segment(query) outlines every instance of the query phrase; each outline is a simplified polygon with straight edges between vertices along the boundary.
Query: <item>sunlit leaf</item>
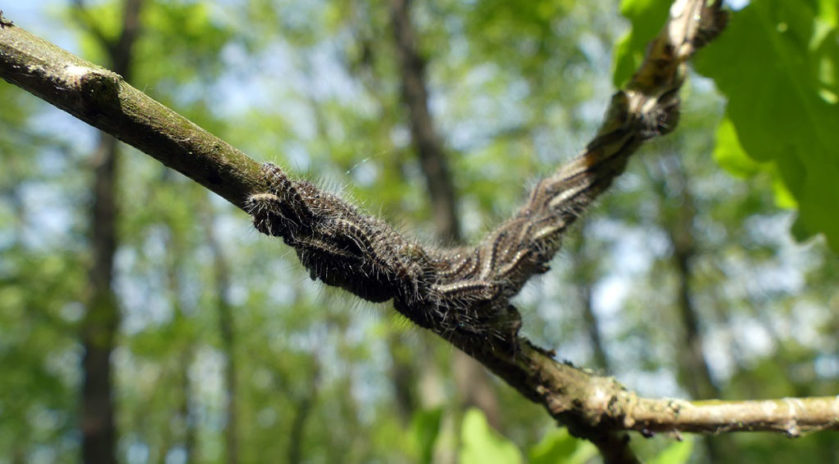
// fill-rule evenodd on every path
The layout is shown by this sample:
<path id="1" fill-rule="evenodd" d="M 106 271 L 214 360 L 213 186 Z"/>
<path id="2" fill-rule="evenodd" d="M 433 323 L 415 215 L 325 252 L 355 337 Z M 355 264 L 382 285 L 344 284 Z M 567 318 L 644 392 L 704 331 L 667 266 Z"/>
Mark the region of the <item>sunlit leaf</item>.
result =
<path id="1" fill-rule="evenodd" d="M 789 2 L 777 0 L 755 1 L 734 14 L 727 29 L 717 42 L 701 53 L 697 61 L 697 69 L 714 80 L 719 89 L 729 98 L 727 113 L 744 152 L 765 170 L 777 166 L 777 176 L 786 188 L 775 191 L 788 191 L 799 208 L 794 233 L 802 240 L 822 232 L 834 250 L 839 250 L 839 217 L 835 213 L 839 198 L 836 180 L 839 176 L 839 131 L 839 106 L 833 97 L 837 92 L 837 66 L 839 62 L 839 40 L 837 36 L 835 2 Z M 741 174 L 735 163 L 727 162 L 722 166 Z M 779 204 L 792 204 L 782 193 Z"/>
<path id="2" fill-rule="evenodd" d="M 582 464 L 588 461 L 597 454 L 597 449 L 589 442 L 572 437 L 565 428 L 555 428 L 548 431 L 539 443 L 529 450 L 528 457 L 529 464 Z"/>
<path id="3" fill-rule="evenodd" d="M 476 409 L 471 409 L 464 414 L 462 429 L 462 447 L 460 451 L 460 464 L 513 464 L 522 462 L 521 454 L 515 445 L 490 428 L 483 413 Z"/>
<path id="4" fill-rule="evenodd" d="M 613 81 L 617 88 L 622 86 L 631 76 L 642 61 L 647 44 L 659 32 L 667 17 L 671 0 L 622 0 L 621 5 L 621 14 L 630 21 L 631 28 L 616 46 L 614 54 L 614 68 Z"/>
<path id="5" fill-rule="evenodd" d="M 443 411 L 440 407 L 431 409 L 418 410 L 414 415 L 411 425 L 416 447 L 419 453 L 421 463 L 428 463 L 432 462 L 434 447 L 439 433 L 441 420 Z"/>
<path id="6" fill-rule="evenodd" d="M 682 441 L 674 443 L 670 445 L 649 461 L 649 464 L 683 464 L 687 463 L 693 450 L 693 440 L 687 439 Z"/>

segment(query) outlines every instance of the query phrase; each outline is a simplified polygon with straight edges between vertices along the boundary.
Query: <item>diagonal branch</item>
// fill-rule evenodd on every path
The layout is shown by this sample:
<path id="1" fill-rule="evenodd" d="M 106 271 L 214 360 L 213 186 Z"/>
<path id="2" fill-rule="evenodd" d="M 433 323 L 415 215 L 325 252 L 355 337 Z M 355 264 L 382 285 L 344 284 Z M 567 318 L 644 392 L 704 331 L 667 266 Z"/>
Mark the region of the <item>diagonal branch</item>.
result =
<path id="1" fill-rule="evenodd" d="M 55 106 L 157 159 L 165 165 L 182 173 L 241 208 L 250 194 L 266 189 L 259 173 L 259 164 L 225 142 L 126 83 L 120 75 L 84 60 L 5 21 L 0 28 L 0 76 L 7 81 L 22 88 Z"/>
<path id="2" fill-rule="evenodd" d="M 545 272 L 548 261 L 558 249 L 560 235 L 623 169 L 629 156 L 647 139 L 673 130 L 677 119 L 677 93 L 684 78 L 685 62 L 697 48 L 713 38 L 725 24 L 718 3 L 708 7 L 703 0 L 676 0 L 666 27 L 651 45 L 646 60 L 626 88 L 614 95 L 599 133 L 579 157 L 538 184 L 526 205 L 473 250 L 421 250 L 399 237 L 388 243 L 406 244 L 395 256 L 425 267 L 414 283 L 425 286 L 406 296 L 403 281 L 382 283 L 394 288 L 375 289 L 375 297 L 394 297 L 396 307 L 484 364 L 529 399 L 545 406 L 551 415 L 567 425 L 572 432 L 595 442 L 602 449 L 614 449 L 607 462 L 631 462 L 632 458 L 614 430 L 704 432 L 765 430 L 797 435 L 801 430 L 839 429 L 839 397 L 733 402 L 693 402 L 639 398 L 611 378 L 601 377 L 553 359 L 553 354 L 537 347 L 518 335 L 514 320 L 490 316 L 479 311 L 492 310 L 517 315 L 513 306 L 502 307 L 534 273 Z M 307 196 L 322 194 L 304 183 L 288 180 L 279 187 L 252 159 L 124 82 L 118 75 L 83 60 L 4 21 L 0 25 L 0 74 L 3 78 L 96 127 L 132 145 L 196 181 L 244 210 L 250 199 L 269 194 L 286 202 L 279 206 L 282 212 L 311 219 L 310 229 L 334 219 L 303 200 L 287 198 L 302 190 Z M 315 254 L 343 256 L 353 264 L 350 250 L 364 249 L 364 233 L 357 231 L 357 223 L 348 222 L 327 230 L 310 230 L 294 237 L 317 278 L 317 267 L 325 265 Z M 340 201 L 328 206 L 349 216 L 361 214 Z M 471 317 L 497 331 L 470 330 Z M 458 291 L 476 292 L 452 305 Z M 289 223 L 273 219 L 269 227 L 289 227 Z M 340 277 L 332 277 L 340 285 L 359 293 Z M 365 220 L 386 231 L 381 221 L 361 216 Z M 318 242 L 330 237 L 354 243 Z"/>

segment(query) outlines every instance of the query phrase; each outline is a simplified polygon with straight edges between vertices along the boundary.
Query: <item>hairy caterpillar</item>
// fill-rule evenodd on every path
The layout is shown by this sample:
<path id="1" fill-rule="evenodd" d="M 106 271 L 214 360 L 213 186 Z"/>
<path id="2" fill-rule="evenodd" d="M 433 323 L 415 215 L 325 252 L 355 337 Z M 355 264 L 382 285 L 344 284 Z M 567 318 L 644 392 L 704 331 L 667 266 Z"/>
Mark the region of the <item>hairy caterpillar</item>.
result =
<path id="1" fill-rule="evenodd" d="M 415 323 L 448 338 L 477 335 L 497 346 L 508 346 L 515 350 L 521 321 L 518 311 L 508 302 L 534 274 L 545 273 L 565 231 L 625 168 L 629 156 L 647 139 L 672 131 L 678 120 L 678 92 L 684 80 L 684 62 L 698 48 L 718 33 L 725 18 L 718 5 L 698 4 L 676 15 L 685 27 L 676 34 L 661 37 L 651 45 L 645 64 L 625 89 L 614 94 L 599 132 L 578 157 L 558 169 L 553 175 L 539 182 L 518 212 L 473 248 L 442 249 L 425 247 L 398 234 L 382 220 L 360 213 L 355 207 L 309 183 L 289 179 L 279 167 L 266 162 L 261 169 L 269 191 L 250 195 L 246 205 L 259 232 L 279 237 L 294 248 L 312 278 L 349 291 L 371 302 L 394 300 L 394 307 Z M 696 8 L 711 12 L 701 16 Z"/>

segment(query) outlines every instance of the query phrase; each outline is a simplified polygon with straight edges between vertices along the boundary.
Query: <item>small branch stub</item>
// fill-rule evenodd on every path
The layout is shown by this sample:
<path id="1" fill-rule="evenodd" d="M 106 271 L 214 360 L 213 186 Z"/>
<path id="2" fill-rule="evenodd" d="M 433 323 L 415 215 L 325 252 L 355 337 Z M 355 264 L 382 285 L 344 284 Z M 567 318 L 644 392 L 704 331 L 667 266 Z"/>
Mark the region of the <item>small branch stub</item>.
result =
<path id="1" fill-rule="evenodd" d="M 11 27 L 14 25 L 13 21 L 9 20 L 4 17 L 3 12 L 4 11 L 0 10 L 0 28 L 4 28 Z"/>

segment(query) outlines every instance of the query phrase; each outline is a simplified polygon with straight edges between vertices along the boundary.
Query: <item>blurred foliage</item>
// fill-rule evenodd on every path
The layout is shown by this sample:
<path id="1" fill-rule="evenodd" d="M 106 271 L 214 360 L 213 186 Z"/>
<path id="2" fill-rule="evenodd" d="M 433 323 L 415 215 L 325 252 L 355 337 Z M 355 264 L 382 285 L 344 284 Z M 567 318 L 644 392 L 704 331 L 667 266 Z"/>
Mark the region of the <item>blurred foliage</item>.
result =
<path id="1" fill-rule="evenodd" d="M 414 431 L 415 443 L 419 463 L 426 464 L 433 462 L 433 457 L 434 447 L 441 427 L 442 409 L 438 407 L 433 409 L 416 411 L 413 420 L 412 426 Z"/>
<path id="2" fill-rule="evenodd" d="M 557 463 L 572 464 L 582 464 L 590 461 L 593 457 L 597 455 L 597 449 L 590 443 L 570 436 L 567 430 L 552 428 L 547 431 L 541 440 L 529 450 L 528 457 L 529 464 L 553 464 Z"/>
<path id="3" fill-rule="evenodd" d="M 648 462 L 651 464 L 682 464 L 687 463 L 690 458 L 693 448 L 693 440 L 688 439 L 671 444 Z"/>
<path id="4" fill-rule="evenodd" d="M 631 22 L 631 28 L 615 46 L 613 83 L 617 87 L 622 87 L 629 79 L 642 62 L 647 45 L 659 32 L 668 17 L 669 8 L 672 2 L 668 0 L 621 0 L 621 14 Z"/>
<path id="5" fill-rule="evenodd" d="M 462 446 L 460 450 L 459 462 L 465 464 L 477 464 L 481 463 L 492 464 L 503 464 L 507 463 L 514 464 L 522 462 L 522 457 L 515 445 L 502 437 L 489 426 L 483 413 L 476 409 L 470 409 L 464 416 L 462 428 Z"/>
<path id="6" fill-rule="evenodd" d="M 744 154 L 763 164 L 782 181 L 798 205 L 798 216 L 792 230 L 800 241 L 822 232 L 834 250 L 839 250 L 839 221 L 833 213 L 839 198 L 839 192 L 831 183 L 839 174 L 839 161 L 835 147 L 839 144 L 837 132 L 828 128 L 839 126 L 839 7 L 836 2 L 827 0 L 796 3 L 768 0 L 754 1 L 733 15 L 729 27 L 716 46 L 703 53 L 697 64 L 699 71 L 714 79 L 717 86 L 728 98 L 726 113 L 735 129 Z"/>
<path id="7" fill-rule="evenodd" d="M 689 279 L 713 380 L 726 399 L 835 394 L 839 386 L 839 298 L 835 286 L 839 268 L 822 240 L 796 245 L 787 234 L 792 215 L 776 206 L 796 204 L 807 231 L 828 231 L 837 218 L 827 209 L 838 191 L 827 177 L 833 164 L 830 91 L 835 94 L 835 11 L 830 0 L 784 3 L 761 0 L 735 13 L 731 29 L 703 55 L 701 70 L 716 81 L 693 77 L 685 89 L 683 118 L 677 132 L 644 148 L 582 226 L 571 233 L 551 272 L 528 286 L 516 301 L 524 314 L 526 335 L 579 365 L 592 365 L 591 323 L 601 332 L 610 373 L 644 395 L 685 396 L 689 389 L 678 358 L 685 341 L 677 308 L 679 274 L 673 263 L 672 226 L 685 214 L 686 192 L 692 197 L 693 264 Z M 227 395 L 223 373 L 232 359 L 237 369 L 236 393 L 240 462 L 383 462 L 450 462 L 507 457 L 503 462 L 598 462 L 593 447 L 570 436 L 514 390 L 497 383 L 502 423 L 495 431 L 477 411 L 463 413 L 451 372 L 451 348 L 396 317 L 387 305 L 364 304 L 309 280 L 290 248 L 256 234 L 245 215 L 150 158 L 128 150 L 119 169 L 120 238 L 116 285 L 124 313 L 115 357 L 120 455 L 122 462 L 221 462 L 225 455 Z M 259 159 L 273 161 L 350 199 L 423 240 L 433 235 L 424 185 L 411 145 L 403 108 L 387 4 L 365 0 L 213 2 L 162 0 L 146 3 L 133 84 Z M 616 81 L 626 79 L 666 13 L 666 1 L 601 1 L 541 0 L 520 5 L 498 0 L 436 0 L 412 4 L 420 49 L 426 60 L 431 109 L 454 168 L 464 230 L 473 241 L 516 208 L 528 186 L 579 150 L 594 132 Z M 8 84 L 0 83 L 0 368 L 0 462 L 75 462 L 79 447 L 76 411 L 82 353 L 76 340 L 88 255 L 85 229 L 92 131 Z M 823 432 L 792 441 L 776 435 L 738 434 L 723 462 L 839 461 L 839 446 L 833 435 Z M 39 17 L 55 31 L 72 32 L 76 47 L 94 61 L 103 56 L 81 26 L 94 24 L 111 37 L 119 32 L 119 1 L 91 2 L 85 17 L 64 4 L 36 6 L 57 14 Z M 703 443 L 658 437 L 632 441 L 642 458 L 663 463 L 710 462 Z M 232 349 L 222 339 L 221 299 L 232 308 Z M 784 111 L 747 111 L 752 97 Z M 584 317 L 582 288 L 590 289 L 593 322 Z M 776 159 L 785 135 L 802 143 Z M 777 52 L 798 67 L 773 66 Z M 5 15 L 28 28 L 11 5 Z M 215 273 L 225 261 L 226 287 Z M 710 158 L 714 158 L 737 178 L 724 174 Z M 799 171 L 784 167 L 794 157 Z"/>
<path id="8" fill-rule="evenodd" d="M 728 27 L 712 47 L 700 52 L 696 61 L 698 71 L 711 78 L 727 99 L 726 116 L 720 123 L 715 155 L 722 167 L 738 175 L 766 172 L 776 179 L 774 188 L 779 206 L 798 209 L 798 217 L 792 229 L 797 239 L 803 241 L 821 232 L 835 251 L 839 250 L 839 220 L 833 212 L 839 196 L 831 181 L 839 176 L 839 160 L 836 155 L 837 135 L 831 128 L 839 125 L 839 5 L 833 0 L 812 0 L 798 3 L 779 0 L 757 0 L 732 13 Z M 615 83 L 625 82 L 641 60 L 647 42 L 661 28 L 669 2 L 664 0 L 622 0 L 621 11 L 632 23 L 632 28 L 616 47 Z"/>

